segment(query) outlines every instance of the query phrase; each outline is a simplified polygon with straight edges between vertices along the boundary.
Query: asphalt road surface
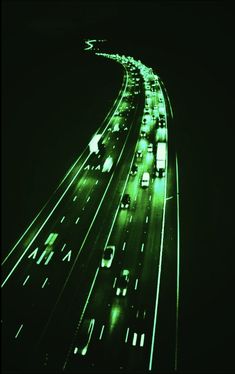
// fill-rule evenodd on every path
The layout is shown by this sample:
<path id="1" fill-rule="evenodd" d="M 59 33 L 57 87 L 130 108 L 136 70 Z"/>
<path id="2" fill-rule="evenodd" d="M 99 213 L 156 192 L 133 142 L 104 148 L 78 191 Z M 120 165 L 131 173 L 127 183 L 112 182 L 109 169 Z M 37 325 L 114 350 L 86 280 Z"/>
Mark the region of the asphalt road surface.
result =
<path id="1" fill-rule="evenodd" d="M 179 241 L 179 222 L 177 178 L 177 163 L 174 140 L 173 116 L 167 92 L 159 77 L 149 68 L 131 58 L 117 55 L 102 55 L 98 58 L 112 58 L 123 65 L 123 80 L 120 92 L 110 111 L 96 132 L 100 136 L 97 153 L 88 145 L 35 219 L 2 262 L 2 287 L 3 309 L 2 317 L 3 361 L 3 370 L 7 372 L 15 371 L 34 372 L 38 371 L 83 372 L 173 370 L 177 364 L 177 293 Z M 165 174 L 161 177 L 157 176 L 156 167 L 157 147 L 159 142 L 166 143 Z M 110 268 L 100 267 L 103 253 L 107 245 L 116 247 Z M 82 331 L 85 320 L 93 321 L 88 337 L 86 350 L 82 355 L 78 348 L 82 341 Z M 124 287 L 126 295 L 116 295 L 122 270 L 128 270 L 128 279 Z M 121 201 L 124 194 L 129 194 L 131 204 L 126 208 L 121 208 Z M 143 172 L 149 173 L 149 185 L 142 186 Z M 161 128 L 165 135 L 162 139 L 157 138 L 157 131 Z M 131 169 L 134 164 L 138 166 L 136 174 L 131 174 Z M 162 109 L 164 122 L 159 122 Z M 88 57 L 92 48 L 90 42 Z"/>

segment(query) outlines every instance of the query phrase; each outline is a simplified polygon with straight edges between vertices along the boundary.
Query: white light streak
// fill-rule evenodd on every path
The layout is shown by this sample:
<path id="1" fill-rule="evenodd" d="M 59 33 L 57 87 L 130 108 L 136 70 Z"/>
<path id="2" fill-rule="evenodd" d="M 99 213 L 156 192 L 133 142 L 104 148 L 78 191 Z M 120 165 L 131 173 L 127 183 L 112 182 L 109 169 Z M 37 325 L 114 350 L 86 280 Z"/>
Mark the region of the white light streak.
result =
<path id="1" fill-rule="evenodd" d="M 127 343 L 129 332 L 129 327 L 128 327 L 126 332 L 125 343 Z"/>
<path id="2" fill-rule="evenodd" d="M 44 287 L 47 282 L 48 278 L 46 278 L 42 286 L 43 289 Z"/>
<path id="3" fill-rule="evenodd" d="M 15 336 L 15 338 L 17 338 L 23 326 L 23 325 L 22 323 L 18 330 Z"/>
<path id="4" fill-rule="evenodd" d="M 23 284 L 23 287 L 25 285 L 28 280 L 30 276 L 31 275 L 28 275 L 25 280 Z"/>
<path id="5" fill-rule="evenodd" d="M 104 329 L 105 326 L 103 325 L 100 333 L 99 340 L 103 339 L 102 338 L 103 333 Z"/>

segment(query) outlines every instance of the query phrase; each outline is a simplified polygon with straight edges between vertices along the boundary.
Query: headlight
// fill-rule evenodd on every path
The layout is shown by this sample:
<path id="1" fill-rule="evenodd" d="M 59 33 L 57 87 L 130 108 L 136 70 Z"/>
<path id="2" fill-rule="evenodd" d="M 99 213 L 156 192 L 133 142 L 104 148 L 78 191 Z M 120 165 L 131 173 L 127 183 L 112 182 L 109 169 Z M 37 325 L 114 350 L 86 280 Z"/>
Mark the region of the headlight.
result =
<path id="1" fill-rule="evenodd" d="M 83 350 L 81 352 L 82 355 L 85 355 L 87 351 L 87 347 L 83 348 Z"/>

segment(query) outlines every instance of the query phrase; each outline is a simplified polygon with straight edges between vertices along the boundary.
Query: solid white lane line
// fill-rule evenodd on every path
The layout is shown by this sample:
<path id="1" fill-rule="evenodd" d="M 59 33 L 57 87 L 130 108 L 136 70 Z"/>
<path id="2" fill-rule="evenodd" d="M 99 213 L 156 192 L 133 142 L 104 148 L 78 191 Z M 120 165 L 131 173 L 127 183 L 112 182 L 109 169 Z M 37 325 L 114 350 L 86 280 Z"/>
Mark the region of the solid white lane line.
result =
<path id="1" fill-rule="evenodd" d="M 136 279 L 135 286 L 135 291 L 137 289 L 138 281 L 138 279 Z"/>
<path id="2" fill-rule="evenodd" d="M 1 289 L 3 287 L 18 265 L 21 260 L 44 226 L 64 196 L 79 173 L 83 168 L 86 162 L 89 158 L 91 154 L 89 154 L 78 171 L 72 179 L 68 186 L 63 193 L 49 215 L 31 241 L 20 258 L 11 271 L 5 279 L 1 285 Z M 102 131 L 101 135 L 103 135 L 107 129 L 112 119 L 112 116 L 103 130 L 101 130 L 102 125 L 104 124 L 114 107 L 119 100 L 118 108 L 125 92 L 126 92 L 129 75 L 124 65 L 126 72 L 123 76 L 122 86 L 125 85 L 121 98 L 119 99 L 121 93 L 122 87 L 115 101 L 113 106 L 107 114 L 100 127 L 95 133 Z M 28 227 L 15 244 L 11 250 L 5 258 L 2 263 L 2 265 L 5 263 L 20 242 L 29 230 L 33 224 L 40 215 L 43 210 L 48 203 L 49 199 L 44 205 L 40 211 Z M 71 167 L 62 180 L 59 185 L 53 193 L 52 196 L 53 196 L 65 180 L 75 167 L 76 165 L 88 148 L 90 146 L 87 146 L 78 158 Z"/>
<path id="3" fill-rule="evenodd" d="M 62 246 L 61 253 L 63 251 L 66 245 L 66 243 L 64 243 L 63 248 Z"/>
<path id="4" fill-rule="evenodd" d="M 150 202 L 152 198 L 152 197 L 150 194 L 149 199 Z"/>
<path id="5" fill-rule="evenodd" d="M 98 180 L 97 179 L 95 184 L 98 184 Z"/>
<path id="6" fill-rule="evenodd" d="M 122 250 L 124 250 L 126 245 L 126 242 L 124 242 L 123 245 Z"/>
<path id="7" fill-rule="evenodd" d="M 23 325 L 22 323 L 18 330 L 15 336 L 15 338 L 17 338 L 23 326 Z"/>
<path id="8" fill-rule="evenodd" d="M 90 196 L 87 198 L 87 202 L 90 200 Z"/>
<path id="9" fill-rule="evenodd" d="M 80 219 L 80 217 L 78 217 L 75 223 L 76 225 Z"/>
<path id="10" fill-rule="evenodd" d="M 133 338 L 132 345 L 135 346 L 137 341 L 137 333 L 134 333 Z"/>
<path id="11" fill-rule="evenodd" d="M 45 265 L 47 265 L 51 259 L 54 253 L 53 250 L 49 255 L 47 259 L 46 260 Z"/>
<path id="12" fill-rule="evenodd" d="M 105 326 L 103 325 L 100 333 L 99 340 L 103 339 L 102 338 L 103 333 L 104 329 Z"/>
<path id="13" fill-rule="evenodd" d="M 115 287 L 117 279 L 117 277 L 115 277 L 113 285 L 113 289 Z"/>
<path id="14" fill-rule="evenodd" d="M 179 370 L 178 369 L 178 329 L 179 309 L 179 301 L 180 273 L 180 229 L 179 208 L 179 188 L 178 167 L 178 161 L 177 152 L 176 154 L 176 180 L 177 200 L 177 275 L 176 296 L 176 331 L 175 352 L 175 371 Z"/>
<path id="15" fill-rule="evenodd" d="M 142 332 L 140 342 L 140 346 L 143 347 L 144 343 L 145 334 L 143 333 Z"/>
<path id="16" fill-rule="evenodd" d="M 42 286 L 43 289 L 44 287 L 47 282 L 48 278 L 46 278 Z"/>
<path id="17" fill-rule="evenodd" d="M 64 221 L 65 217 L 66 216 L 63 216 L 60 222 L 61 223 Z"/>
<path id="18" fill-rule="evenodd" d="M 24 256 L 25 255 L 32 244 L 42 230 L 53 213 L 67 192 L 79 173 L 82 169 L 87 160 L 90 156 L 90 154 L 85 160 L 82 165 L 77 172 L 59 199 L 43 223 L 40 228 L 34 236 L 14 266 L 11 271 L 10 271 L 1 285 L 1 289 L 4 286 L 10 277 L 14 272 L 16 268 L 19 264 Z M 19 242 L 19 240 L 16 245 L 15 245 L 10 253 L 11 253 Z M 6 261 L 6 260 L 9 256 L 8 255 L 4 261 Z M 40 213 L 42 211 L 41 209 Z"/>
<path id="19" fill-rule="evenodd" d="M 158 311 L 159 296 L 160 288 L 161 273 L 162 263 L 163 249 L 164 235 L 165 225 L 166 205 L 167 181 L 168 173 L 168 155 L 166 152 L 166 168 L 165 185 L 164 198 L 163 207 L 162 222 L 161 233 L 160 252 L 158 270 L 157 280 L 156 293 L 155 307 L 154 314 L 154 319 L 152 335 L 151 347 L 150 352 L 149 368 L 150 372 L 152 370 L 153 360 L 153 356 L 155 340 Z M 167 123 L 166 121 L 166 125 L 167 127 Z"/>
<path id="20" fill-rule="evenodd" d="M 141 252 L 143 252 L 144 246 L 146 244 L 142 243 L 141 250 Z"/>
<path id="21" fill-rule="evenodd" d="M 148 215 L 146 218 L 146 223 L 148 223 Z"/>
<path id="22" fill-rule="evenodd" d="M 76 195 L 73 199 L 74 202 L 77 198 L 77 197 Z"/>
<path id="23" fill-rule="evenodd" d="M 131 215 L 129 222 L 131 222 L 132 221 L 132 217 Z"/>
<path id="24" fill-rule="evenodd" d="M 129 333 L 129 327 L 128 327 L 126 332 L 125 343 L 127 342 Z"/>
<path id="25" fill-rule="evenodd" d="M 25 285 L 28 280 L 30 276 L 31 275 L 28 275 L 25 280 L 23 284 L 23 287 Z"/>

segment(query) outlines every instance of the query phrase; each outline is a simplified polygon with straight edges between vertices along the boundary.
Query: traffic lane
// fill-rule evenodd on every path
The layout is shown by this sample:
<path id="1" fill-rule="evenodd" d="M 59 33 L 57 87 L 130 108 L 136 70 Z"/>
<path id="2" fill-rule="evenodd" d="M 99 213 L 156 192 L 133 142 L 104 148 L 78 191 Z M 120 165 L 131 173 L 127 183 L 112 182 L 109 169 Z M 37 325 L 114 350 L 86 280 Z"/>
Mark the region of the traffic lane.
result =
<path id="1" fill-rule="evenodd" d="M 99 262 L 101 257 L 102 256 L 99 256 Z M 102 232 L 103 234 L 103 229 Z M 102 245 L 101 247 L 103 247 Z M 100 251 L 100 253 L 101 253 L 101 252 Z"/>
<path id="2" fill-rule="evenodd" d="M 80 196 L 81 200 L 85 199 L 87 202 L 90 197 L 91 189 L 88 194 L 89 196 L 87 198 L 83 195 L 81 194 L 81 190 L 80 192 Z M 81 188 L 81 184 L 84 185 L 86 179 L 82 179 L 84 180 L 80 180 L 78 184 L 78 188 Z M 59 213 L 58 209 L 57 211 L 57 214 L 61 216 L 61 221 L 65 219 L 65 215 L 63 214 L 64 212 Z M 76 218 L 75 224 L 77 222 L 80 217 L 80 215 L 79 214 Z M 113 151 L 112 153 L 113 157 L 115 153 L 118 153 Z M 68 225 L 68 221 L 67 220 L 64 224 Z M 83 206 L 82 210 L 86 209 Z M 88 172 L 89 171 L 86 171 L 86 176 Z M 84 186 L 83 185 L 83 190 L 84 190 Z M 96 196 L 98 197 L 97 194 L 96 192 Z M 104 176 L 102 176 L 103 178 L 104 180 Z M 93 199 L 93 203 L 94 205 L 94 201 Z M 68 199 L 70 198 L 68 197 L 67 197 Z M 80 200 L 79 198 L 78 202 Z M 96 182 L 97 184 L 97 179 Z M 92 185 L 91 188 L 93 187 Z M 74 197 L 73 200 L 74 202 Z M 98 203 L 98 198 L 97 200 Z M 76 204 L 77 206 L 77 201 Z M 62 206 L 61 209 L 62 211 Z M 36 244 L 38 243 L 33 243 Z M 77 196 L 76 194 L 75 196 Z M 88 186 L 88 183 L 87 184 Z M 64 204 L 65 206 L 65 203 Z"/>
<path id="3" fill-rule="evenodd" d="M 42 243 L 40 243 L 42 237 L 44 236 L 44 242 L 49 233 L 45 231 L 53 232 L 53 226 L 57 224 L 56 223 L 57 217 L 61 217 L 60 220 L 65 218 L 64 211 L 64 205 L 65 207 L 68 199 L 69 202 L 70 198 L 68 194 L 64 200 L 63 204 L 59 205 L 54 213 L 46 223 L 46 226 L 44 226 L 40 233 L 32 245 L 35 248 L 43 246 L 44 247 Z M 10 269 L 9 267 L 10 263 L 8 261 L 8 273 L 3 275 L 5 280 L 9 274 L 13 271 L 11 270 L 15 268 L 15 264 L 19 263 L 18 267 L 18 269 L 20 264 L 22 264 L 23 256 L 26 258 L 31 250 L 29 246 L 25 248 L 23 248 L 23 253 L 20 254 L 20 258 L 17 259 L 16 263 L 12 264 Z M 35 234 L 33 230 L 31 230 L 30 235 L 32 240 Z M 86 199 L 85 195 L 80 192 L 81 200 Z M 80 185 L 85 182 L 84 181 L 84 180 L 78 182 L 78 188 L 80 188 Z M 17 266 L 14 272 L 14 276 L 16 276 L 17 270 L 18 272 Z M 6 286 L 9 281 L 12 281 L 12 276 L 6 284 Z M 50 230 L 47 228 L 50 227 Z M 45 221 L 43 224 L 45 225 Z M 91 188 L 93 187 L 92 185 Z M 83 190 L 84 192 L 84 187 Z M 77 205 L 78 201 L 76 204 Z"/>
<path id="4" fill-rule="evenodd" d="M 139 308 L 136 313 L 140 314 L 142 313 L 146 313 L 146 309 L 148 309 L 148 307 L 145 308 L 145 310 L 143 310 L 143 301 L 141 302 L 141 306 L 142 310 L 140 311 L 139 312 Z M 133 240 L 130 241 L 133 243 L 135 243 L 136 235 L 136 233 L 138 230 L 139 229 L 137 225 L 136 227 L 137 229 L 134 234 Z M 133 304 L 131 301 L 130 303 L 132 308 L 134 303 L 135 303 L 136 299 L 136 294 L 134 295 Z M 159 221 L 161 221 L 162 215 L 160 212 L 159 217 Z M 137 340 L 137 332 L 136 334 L 135 332 L 133 338 L 135 341 L 135 335 Z M 133 262 L 133 252 L 131 255 L 131 262 Z M 143 298 L 143 295 L 141 295 L 140 297 L 141 301 Z M 128 301 L 130 301 L 130 294 L 128 297 Z M 143 342 L 144 337 L 145 336 L 141 337 L 141 338 Z M 142 201 L 142 195 L 140 198 L 140 201 Z M 112 243 L 115 243 L 115 240 L 113 240 Z M 139 226 L 143 227 L 142 224 Z M 146 293 L 146 288 L 145 290 L 145 295 Z M 152 262 L 152 259 L 149 260 Z M 144 334 L 144 332 L 140 333 L 143 334 Z M 147 246 L 148 248 L 150 247 L 148 246 Z M 133 344 L 135 344 L 134 341 Z M 120 362 L 120 360 L 117 361 Z M 159 236 L 160 238 L 160 233 Z M 161 204 L 162 205 L 162 201 Z M 162 206 L 160 207 L 162 208 Z M 135 289 L 137 289 L 136 287 Z M 113 268 L 112 269 L 113 271 Z M 131 321 L 130 322 L 131 324 Z M 138 330 L 138 327 L 137 328 Z"/>
<path id="5" fill-rule="evenodd" d="M 117 315 L 124 315 L 126 319 L 127 311 L 128 310 L 122 311 L 120 313 L 120 303 L 121 303 L 120 299 L 115 296 L 114 297 L 114 304 L 113 306 L 113 302 L 111 306 L 112 310 L 112 315 L 115 315 L 117 321 Z M 116 257 L 112 266 L 112 278 L 114 274 L 114 279 L 112 279 L 112 283 L 113 285 L 115 283 L 115 279 L 115 275 L 118 276 L 120 271 L 119 263 L 120 264 L 119 258 Z M 133 307 L 134 308 L 133 302 L 130 303 L 130 296 L 129 296 L 124 299 L 126 299 L 125 303 L 127 309 L 128 307 L 131 311 Z M 131 293 L 134 288 L 135 290 L 135 284 L 133 281 L 131 286 L 131 284 L 128 285 L 128 292 Z M 98 305 L 94 305 L 91 301 L 90 306 L 91 304 L 91 310 L 100 310 L 100 306 Z M 123 338 L 123 331 L 125 331 L 129 328 L 125 325 L 122 329 L 122 334 L 120 331 L 119 335 L 121 334 Z M 116 364 L 120 363 L 121 358 L 118 354 L 117 358 L 117 362 Z M 117 309 L 116 300 L 118 299 L 119 301 L 119 309 Z M 144 344 L 144 335 L 141 339 L 141 344 Z M 133 339 L 138 338 L 137 335 L 139 334 L 135 333 Z M 118 330 L 120 330 L 120 322 L 119 320 L 118 326 Z M 116 346 L 115 345 L 113 341 L 112 343 L 112 347 Z M 100 287 L 101 289 L 101 293 L 102 291 L 102 281 Z M 109 283 L 111 287 L 111 282 L 109 279 Z M 110 341 L 107 346 L 109 347 L 110 345 Z M 123 356 L 123 351 L 121 354 L 122 358 Z M 125 339 L 124 338 L 120 341 L 124 341 Z M 98 365 L 97 361 L 95 365 L 95 366 Z M 132 255 L 132 261 L 133 259 L 133 253 Z M 100 314 L 103 315 L 103 312 Z M 125 322 L 125 319 L 122 320 Z M 118 268 L 117 270 L 117 266 L 118 264 Z M 114 239 L 113 242 L 115 242 Z M 135 294 L 134 297 L 135 299 Z M 113 359 L 112 362 L 113 364 Z"/>
<path id="6" fill-rule="evenodd" d="M 165 226 L 166 228 L 164 238 L 164 249 L 162 263 L 161 288 L 160 292 L 158 322 L 159 326 L 157 339 L 158 343 L 158 354 L 154 363 L 154 367 L 158 370 L 173 370 L 175 365 L 176 343 L 176 306 L 177 278 L 177 213 L 176 180 L 175 157 L 174 149 L 169 155 L 168 162 L 169 162 L 168 173 L 168 184 L 167 193 L 168 199 L 166 202 L 166 219 Z"/>
<path id="7" fill-rule="evenodd" d="M 79 171 L 83 163 L 89 156 L 89 150 L 87 146 L 82 154 L 66 174 L 66 175 L 60 183 L 60 184 L 54 192 L 52 196 L 48 202 L 47 202 L 43 208 L 43 210 L 33 225 L 31 226 L 33 231 L 36 232 L 44 221 L 50 211 L 55 204 L 56 201 L 58 201 L 58 197 L 62 194 L 67 185 L 71 182 L 74 177 Z M 22 245 L 19 245 L 19 249 L 17 248 L 13 251 L 9 257 L 7 256 L 6 263 L 4 259 L 4 264 L 3 271 L 6 275 L 9 271 L 9 268 L 13 266 L 13 264 L 17 262 L 22 250 Z M 116 102 L 120 97 L 118 97 L 106 118 L 100 128 L 100 131 L 104 131 L 106 128 L 108 123 L 112 117 L 113 107 L 115 106 Z M 23 247 L 27 247 L 31 240 L 31 236 L 30 232 L 23 236 L 22 241 L 23 239 Z M 121 95 L 123 90 L 125 86 L 125 78 L 124 76 L 122 87 L 119 93 L 119 96 Z M 9 259 L 12 259 L 9 264 L 8 266 Z"/>

